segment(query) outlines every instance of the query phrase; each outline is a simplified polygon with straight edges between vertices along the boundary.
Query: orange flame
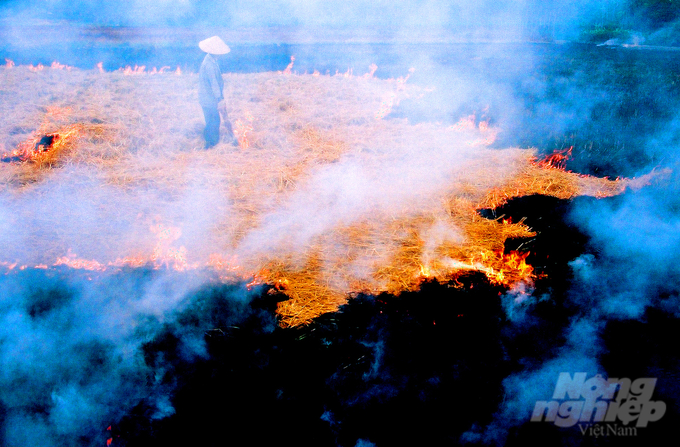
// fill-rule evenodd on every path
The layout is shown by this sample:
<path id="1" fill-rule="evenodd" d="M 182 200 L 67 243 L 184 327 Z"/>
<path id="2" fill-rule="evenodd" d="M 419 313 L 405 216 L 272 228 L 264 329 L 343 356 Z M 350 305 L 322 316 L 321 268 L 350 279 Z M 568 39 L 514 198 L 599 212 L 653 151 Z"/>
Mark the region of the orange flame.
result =
<path id="1" fill-rule="evenodd" d="M 62 64 L 56 61 L 53 61 L 50 67 L 50 68 L 55 69 L 65 70 L 70 71 L 74 69 L 75 67 L 70 66 Z"/>
<path id="2" fill-rule="evenodd" d="M 248 149 L 250 147 L 250 143 L 248 137 L 248 133 L 253 130 L 253 125 L 254 118 L 250 112 L 246 111 L 245 116 L 246 122 L 238 118 L 234 123 L 234 132 L 238 139 L 240 147 L 244 149 Z"/>
<path id="3" fill-rule="evenodd" d="M 106 265 L 100 263 L 94 260 L 90 260 L 80 259 L 74 254 L 69 250 L 66 256 L 58 258 L 53 265 L 56 266 L 64 265 L 75 269 L 79 269 L 93 271 L 106 271 Z"/>
<path id="4" fill-rule="evenodd" d="M 159 69 L 155 67 L 148 71 L 146 71 L 146 66 L 140 66 L 136 65 L 133 67 L 128 65 L 117 69 L 125 75 L 156 74 L 170 72 L 171 67 L 167 66 L 164 66 Z M 31 64 L 26 67 L 32 72 L 37 72 L 42 71 L 47 68 L 70 71 L 76 69 L 76 67 L 71 66 L 59 63 L 58 61 L 53 61 L 48 67 L 40 63 L 36 65 Z M 15 66 L 15 64 L 12 60 L 5 58 L 5 68 L 11 68 Z M 103 62 L 99 62 L 94 67 L 101 73 L 105 73 L 103 66 Z M 182 74 L 181 69 L 178 65 L 174 72 L 177 76 Z"/>
<path id="5" fill-rule="evenodd" d="M 251 281 L 246 284 L 246 289 L 251 290 L 256 286 L 264 284 L 273 284 L 275 290 L 281 292 L 289 289 L 290 285 L 289 280 L 285 278 L 280 278 L 274 279 L 271 274 L 269 270 L 265 268 L 253 275 Z M 246 279 L 246 276 L 243 276 L 243 279 Z"/>
<path id="6" fill-rule="evenodd" d="M 462 261 L 450 260 L 446 266 L 455 271 L 473 270 L 483 272 L 490 281 L 498 285 L 511 286 L 516 283 L 532 281 L 534 277 L 533 268 L 531 265 L 526 263 L 526 258 L 529 256 L 530 252 L 522 253 L 514 251 L 507 254 L 499 253 L 495 253 L 493 259 L 486 259 L 489 257 L 484 253 L 480 253 L 481 261 L 472 258 L 467 263 Z"/>
<path id="7" fill-rule="evenodd" d="M 526 258 L 530 255 L 530 252 L 521 253 L 516 251 L 503 255 L 503 262 L 504 262 L 506 271 L 511 272 L 521 280 L 527 280 L 533 278 L 533 266 L 532 266 L 526 262 Z M 510 282 L 505 284 L 510 285 Z M 516 280 L 511 282 L 517 282 Z M 500 271 L 502 274 L 503 270 Z"/>
<path id="8" fill-rule="evenodd" d="M 10 161 L 18 161 L 23 162 L 37 159 L 42 153 L 50 150 L 54 151 L 59 149 L 68 141 L 79 134 L 81 127 L 77 124 L 70 125 L 63 128 L 58 132 L 47 132 L 50 125 L 49 118 L 58 117 L 70 113 L 70 109 L 66 108 L 48 107 L 47 113 L 45 119 L 36 132 L 33 137 L 21 143 L 12 151 L 3 155 L 2 159 L 10 159 Z"/>
<path id="9" fill-rule="evenodd" d="M 566 170 L 566 164 L 568 160 L 572 158 L 572 154 L 573 146 L 569 146 L 571 147 L 561 150 L 557 150 L 542 160 L 537 162 L 540 167 L 551 168 L 562 170 Z"/>

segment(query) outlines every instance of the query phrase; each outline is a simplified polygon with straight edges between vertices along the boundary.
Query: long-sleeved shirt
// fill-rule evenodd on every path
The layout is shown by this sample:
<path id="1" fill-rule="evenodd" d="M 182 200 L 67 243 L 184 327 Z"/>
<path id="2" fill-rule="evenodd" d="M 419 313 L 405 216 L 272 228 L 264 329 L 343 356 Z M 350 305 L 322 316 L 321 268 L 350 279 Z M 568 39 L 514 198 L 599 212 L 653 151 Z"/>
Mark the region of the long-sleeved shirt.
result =
<path id="1" fill-rule="evenodd" d="M 223 101 L 223 87 L 224 83 L 219 65 L 215 59 L 211 54 L 207 54 L 202 63 L 199 72 L 199 102 L 202 107 L 217 107 L 218 102 Z"/>

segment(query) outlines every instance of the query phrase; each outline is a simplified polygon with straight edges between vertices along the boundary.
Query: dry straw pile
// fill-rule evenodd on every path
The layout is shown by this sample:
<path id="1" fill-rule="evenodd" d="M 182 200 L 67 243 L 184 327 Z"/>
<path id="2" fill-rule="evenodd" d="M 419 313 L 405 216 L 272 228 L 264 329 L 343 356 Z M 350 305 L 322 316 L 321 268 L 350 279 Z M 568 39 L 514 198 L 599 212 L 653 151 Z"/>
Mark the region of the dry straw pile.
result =
<path id="1" fill-rule="evenodd" d="M 627 182 L 584 177 L 536 162 L 533 150 L 489 148 L 496 131 L 470 117 L 451 127 L 436 123 L 410 124 L 407 119 L 390 119 L 389 110 L 405 97 L 417 102 L 427 91 L 402 79 L 379 80 L 370 73 L 364 76 L 272 73 L 224 75 L 230 117 L 240 143 L 238 148 L 225 142 L 208 151 L 203 150 L 203 117 L 197 102 L 197 75 L 176 73 L 138 74 L 46 68 L 35 72 L 19 66 L 0 68 L 0 152 L 5 154 L 34 145 L 43 135 L 71 133 L 58 150 L 43 152 L 28 160 L 0 162 L 0 189 L 18 199 L 42 185 L 61 182 L 55 172 L 83 168 L 106 190 L 137 198 L 147 194 L 158 199 L 141 209 L 132 203 L 120 210 L 161 229 L 148 232 L 149 243 L 133 246 L 99 236 L 103 247 L 124 247 L 117 250 L 91 250 L 98 259 L 78 259 L 58 238 L 35 241 L 40 246 L 45 266 L 64 264 L 93 270 L 148 263 L 178 268 L 213 268 L 227 281 L 244 276 L 271 283 L 290 298 L 279 305 L 282 326 L 302 324 L 324 312 L 335 311 L 352 293 L 415 290 L 425 278 L 451 279 L 469 269 L 484 271 L 492 281 L 508 285 L 531 278 L 531 267 L 524 264 L 522 255 L 503 253 L 505 239 L 533 235 L 532 230 L 521 223 L 480 218 L 477 209 L 497 206 L 513 197 L 536 193 L 568 198 L 583 194 L 606 196 L 621 193 Z M 200 203 L 205 213 L 215 217 L 203 244 L 193 244 L 193 251 L 180 246 L 190 215 L 162 222 L 163 209 L 179 197 L 190 193 L 198 175 L 202 185 L 229 204 Z M 31 261 L 7 258 L 4 265 Z M 342 196 L 357 193 L 354 201 Z M 356 193 L 351 187 L 365 185 Z M 102 195 L 101 207 L 109 203 Z M 362 167 L 355 172 L 346 166 Z M 92 189 L 90 195 L 104 194 Z"/>

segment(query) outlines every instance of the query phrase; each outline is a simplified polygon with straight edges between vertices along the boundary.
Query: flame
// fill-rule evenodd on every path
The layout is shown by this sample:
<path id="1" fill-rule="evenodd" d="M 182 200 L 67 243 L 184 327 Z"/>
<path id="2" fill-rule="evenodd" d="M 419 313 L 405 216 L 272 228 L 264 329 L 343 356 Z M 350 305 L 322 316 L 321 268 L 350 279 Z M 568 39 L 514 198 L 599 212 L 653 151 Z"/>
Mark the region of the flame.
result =
<path id="1" fill-rule="evenodd" d="M 247 150 L 250 146 L 250 142 L 248 138 L 248 133 L 253 130 L 253 125 L 254 117 L 250 112 L 246 111 L 245 114 L 245 120 L 237 119 L 234 123 L 234 132 L 239 142 L 240 147 Z"/>
<path id="2" fill-rule="evenodd" d="M 179 271 L 195 270 L 204 267 L 223 272 L 235 272 L 241 270 L 235 255 L 228 260 L 218 254 L 213 254 L 204 265 L 187 262 L 187 251 L 184 246 L 176 247 L 172 244 L 181 237 L 181 228 L 157 224 L 150 227 L 150 231 L 157 237 L 157 242 L 150 256 L 139 255 L 122 257 L 106 263 L 91 259 L 79 258 L 70 248 L 65 256 L 58 257 L 50 266 L 43 264 L 36 265 L 32 268 L 47 269 L 54 267 L 64 266 L 74 269 L 101 272 L 106 271 L 110 268 L 130 267 L 135 268 L 149 266 L 155 269 L 169 269 Z M 19 263 L 2 261 L 0 266 L 5 267 L 8 272 L 16 268 Z M 234 274 L 223 277 L 223 279 L 233 279 Z M 28 265 L 21 265 L 18 270 L 27 269 Z"/>
<path id="3" fill-rule="evenodd" d="M 69 248 L 67 256 L 61 257 L 57 259 L 53 266 L 59 266 L 63 265 L 75 269 L 93 271 L 106 271 L 106 265 L 100 263 L 94 260 L 88 260 L 77 258 L 77 256 L 71 252 Z"/>
<path id="4" fill-rule="evenodd" d="M 148 258 L 141 256 L 128 256 L 121 258 L 119 258 L 108 264 L 115 267 L 128 267 L 135 268 L 142 267 L 149 264 L 151 262 Z"/>
<path id="5" fill-rule="evenodd" d="M 473 114 L 460 118 L 458 122 L 446 128 L 450 131 L 459 132 L 470 132 L 477 131 L 479 136 L 477 139 L 471 139 L 466 142 L 466 144 L 475 146 L 478 145 L 483 145 L 488 146 L 494 143 L 498 134 L 498 129 L 490 125 L 488 121 L 481 121 L 477 124 L 476 114 Z"/>
<path id="6" fill-rule="evenodd" d="M 275 277 L 269 269 L 263 268 L 253 275 L 250 281 L 246 285 L 247 290 L 252 290 L 256 286 L 266 284 L 271 284 L 276 291 L 282 292 L 288 290 L 290 286 L 290 283 L 288 279 L 284 277 Z M 249 278 L 245 275 L 241 275 L 241 278 L 245 279 Z"/>
<path id="7" fill-rule="evenodd" d="M 500 250 L 508 237 L 526 237 L 527 230 L 509 220 L 490 221 L 479 216 L 475 210 L 496 206 L 509 198 L 535 192 L 570 197 L 582 192 L 583 178 L 556 169 L 563 168 L 558 157 L 528 163 L 534 152 L 524 151 L 522 156 L 512 155 L 523 170 L 511 178 L 499 177 L 498 182 L 476 181 L 477 177 L 495 177 L 494 164 L 481 159 L 480 166 L 473 166 L 469 182 L 452 185 L 452 190 L 443 192 L 431 209 L 427 207 L 392 216 L 371 216 L 368 223 L 361 222 L 333 229 L 338 232 L 328 239 L 343 241 L 342 250 L 329 249 L 325 235 L 305 252 L 295 252 L 289 261 L 287 253 L 271 255 L 265 259 L 238 258 L 227 249 L 221 253 L 191 253 L 182 243 L 182 229 L 169 222 L 149 225 L 149 241 L 137 250 L 90 260 L 75 254 L 76 248 L 33 263 L 42 262 L 32 268 L 48 269 L 65 267 L 82 270 L 85 277 L 126 268 L 164 269 L 182 271 L 198 270 L 224 282 L 243 281 L 250 288 L 266 283 L 272 287 L 271 291 L 285 292 L 290 299 L 279 310 L 283 324 L 303 324 L 320 313 L 332 311 L 347 298 L 347 293 L 360 291 L 398 293 L 419 288 L 425 278 L 434 278 L 464 287 L 457 279 L 465 272 L 473 270 L 483 273 L 492 283 L 511 287 L 519 283 L 531 283 L 535 271 L 526 261 L 528 253 L 493 251 Z M 327 131 L 312 120 L 302 133 L 313 136 L 304 140 L 304 160 L 297 165 L 286 166 L 287 159 L 273 159 L 272 163 L 286 181 L 304 180 L 305 169 L 336 159 L 360 139 L 340 132 Z M 382 81 L 373 78 L 378 66 L 371 64 L 369 73 L 354 76 L 351 70 L 326 83 L 332 86 L 342 83 L 374 89 L 374 102 L 363 101 L 362 113 L 380 119 L 388 115 L 400 99 L 421 90 L 404 85 L 414 71 L 401 78 Z M 487 121 L 480 121 L 479 114 L 471 114 L 448 128 L 437 123 L 407 127 L 415 136 L 407 136 L 408 142 L 432 138 L 436 144 L 445 145 L 456 139 L 472 144 L 490 144 L 498 131 Z M 263 117 L 260 105 L 243 106 L 241 116 L 234 126 L 241 148 L 266 147 L 267 120 L 258 121 L 257 132 L 253 138 L 254 118 L 247 108 Z M 244 226 L 238 228 L 238 234 L 250 228 L 252 215 L 268 208 L 250 200 L 261 195 L 249 190 L 250 183 L 235 191 L 244 199 Z M 24 144 L 33 151 L 43 135 L 60 135 L 55 144 L 65 144 L 65 128 L 56 133 L 47 118 L 34 138 Z M 119 70 L 128 74 L 157 74 L 172 71 L 166 66 L 160 69 L 135 66 Z M 0 262 L 7 274 L 28 268 L 20 259 Z M 383 125 L 361 120 L 377 132 L 400 130 L 399 121 Z M 317 79 L 321 74 L 316 70 L 310 75 L 296 75 L 315 88 L 330 79 Z M 238 239 L 226 241 L 229 236 L 219 235 L 219 247 L 238 246 Z M 51 108 L 47 114 L 51 117 L 64 116 L 68 110 Z M 595 194 L 598 187 L 615 190 L 608 184 L 592 184 L 589 194 Z M 435 228 L 428 237 L 419 237 L 430 227 Z M 295 89 L 306 84 L 294 78 Z M 246 180 L 256 183 L 261 179 L 253 175 Z M 293 57 L 286 73 L 292 76 Z M 481 152 L 496 152 L 480 146 Z M 383 100 L 377 114 L 378 98 Z M 308 116 L 300 115 L 299 121 L 307 120 Z M 278 77 L 276 81 L 287 82 L 286 78 Z M 96 66 L 103 73 L 102 62 Z M 122 80 L 120 74 L 110 75 Z M 81 127 L 83 134 L 89 127 Z"/>
<path id="8" fill-rule="evenodd" d="M 146 67 L 147 66 L 141 66 L 135 65 L 134 69 L 129 66 L 127 66 L 122 70 L 124 75 L 140 75 L 145 73 Z"/>
<path id="9" fill-rule="evenodd" d="M 127 66 L 124 68 L 120 68 L 119 71 L 122 71 L 124 75 L 128 76 L 133 75 L 141 75 L 146 74 L 150 75 L 161 74 L 168 72 L 172 68 L 168 66 L 164 66 L 159 69 L 155 67 L 148 71 L 146 71 L 146 66 L 142 65 L 142 66 L 135 65 L 133 69 L 131 66 Z M 174 72 L 177 75 L 181 75 L 182 73 L 179 65 Z"/>
<path id="10" fill-rule="evenodd" d="M 246 284 L 247 291 L 248 290 L 252 290 L 255 286 L 264 284 L 266 281 L 264 277 L 259 275 L 260 274 L 256 274 L 251 281 Z"/>
<path id="11" fill-rule="evenodd" d="M 415 71 L 415 69 L 416 68 L 412 67 L 408 69 L 409 74 L 408 74 L 404 77 L 400 77 L 396 79 L 397 84 L 403 87 L 403 83 L 404 85 L 406 82 Z"/>
<path id="12" fill-rule="evenodd" d="M 275 289 L 279 291 L 284 291 L 290 288 L 290 284 L 287 278 L 282 278 L 277 280 L 276 281 L 274 285 Z"/>
<path id="13" fill-rule="evenodd" d="M 141 66 L 135 65 L 133 69 L 130 65 L 117 69 L 125 75 L 157 74 L 166 73 L 170 71 L 172 67 L 164 66 L 159 69 L 153 67 L 150 71 L 146 71 L 146 66 Z M 27 66 L 28 70 L 32 72 L 37 72 L 45 70 L 47 68 L 71 71 L 77 69 L 75 67 L 59 63 L 58 61 L 54 61 L 47 67 L 41 63 L 35 65 L 31 64 Z M 5 68 L 10 68 L 15 67 L 15 63 L 12 60 L 5 58 Z M 106 72 L 103 67 L 103 62 L 99 62 L 94 66 L 101 74 Z M 181 69 L 178 65 L 174 72 L 177 76 L 182 74 Z"/>
<path id="14" fill-rule="evenodd" d="M 291 62 L 287 65 L 286 69 L 282 72 L 282 74 L 287 75 L 291 75 L 292 73 L 292 68 L 295 60 L 295 56 L 293 54 L 291 57 Z"/>
<path id="15" fill-rule="evenodd" d="M 171 268 L 180 271 L 185 271 L 190 268 L 197 268 L 197 265 L 189 265 L 187 261 L 187 250 L 183 245 L 176 249 L 172 244 L 180 238 L 182 233 L 180 228 L 176 227 L 167 227 L 161 224 L 156 224 L 149 229 L 157 236 L 158 240 L 150 259 L 151 263 L 158 268 L 159 267 Z"/>
<path id="16" fill-rule="evenodd" d="M 507 254 L 504 254 L 502 259 L 505 267 L 499 271 L 501 274 L 505 270 L 506 273 L 510 273 L 517 278 L 513 281 L 503 283 L 506 285 L 510 285 L 516 282 L 525 281 L 532 279 L 534 275 L 534 270 L 532 266 L 526 262 L 526 258 L 530 255 L 530 252 L 526 252 L 522 253 L 517 251 L 513 251 Z"/>
<path id="17" fill-rule="evenodd" d="M 394 106 L 399 104 L 399 98 L 397 93 L 402 91 L 405 87 L 404 85 L 411 75 L 415 70 L 415 68 L 411 67 L 407 76 L 394 79 L 388 79 L 387 82 L 396 82 L 396 90 L 386 92 L 383 96 L 379 109 L 375 114 L 376 119 L 382 119 L 391 113 Z M 371 67 L 371 77 L 377 68 L 374 63 Z"/>
<path id="18" fill-rule="evenodd" d="M 17 262 L 12 262 L 12 263 L 5 261 L 0 261 L 0 266 L 4 267 L 5 268 L 9 271 L 13 270 L 18 264 Z"/>
<path id="19" fill-rule="evenodd" d="M 66 143 L 79 135 L 81 128 L 80 124 L 74 124 L 63 127 L 57 132 L 47 132 L 52 125 L 50 120 L 55 119 L 62 119 L 66 116 L 71 113 L 71 108 L 48 107 L 45 118 L 35 133 L 33 137 L 17 145 L 15 149 L 9 153 L 4 154 L 1 158 L 5 161 L 34 161 L 38 159 L 42 153 L 49 151 L 56 151 L 63 147 Z"/>
<path id="20" fill-rule="evenodd" d="M 562 170 L 566 170 L 566 164 L 568 160 L 572 158 L 572 154 L 573 146 L 569 146 L 571 147 L 561 150 L 555 150 L 552 154 L 537 162 L 539 166 L 547 168 L 552 168 Z"/>
<path id="21" fill-rule="evenodd" d="M 364 78 L 373 78 L 375 73 L 376 72 L 378 67 L 376 67 L 378 66 L 374 63 L 369 66 L 369 72 L 363 75 Z"/>
<path id="22" fill-rule="evenodd" d="M 473 257 L 467 262 L 451 259 L 445 263 L 455 277 L 456 272 L 473 270 L 483 272 L 492 283 L 509 287 L 518 282 L 532 282 L 534 277 L 533 267 L 525 261 L 530 252 L 521 253 L 513 250 L 512 252 L 505 254 L 501 252 L 497 252 L 490 256 L 483 252 L 478 253 L 481 260 L 478 260 Z"/>
<path id="23" fill-rule="evenodd" d="M 56 61 L 53 61 L 50 67 L 50 68 L 55 69 L 65 70 L 70 71 L 74 69 L 75 67 L 70 66 L 62 64 Z"/>

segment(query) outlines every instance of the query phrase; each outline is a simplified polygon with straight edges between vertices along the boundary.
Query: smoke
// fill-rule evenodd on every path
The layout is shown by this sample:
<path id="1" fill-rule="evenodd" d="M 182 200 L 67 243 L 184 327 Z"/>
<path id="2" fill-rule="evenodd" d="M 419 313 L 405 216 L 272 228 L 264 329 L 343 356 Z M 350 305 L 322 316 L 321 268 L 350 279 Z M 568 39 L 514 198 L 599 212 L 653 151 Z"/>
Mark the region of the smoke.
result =
<path id="1" fill-rule="evenodd" d="M 174 411 L 169 401 L 174 385 L 164 382 L 159 368 L 152 373 L 142 348 L 168 327 L 176 328 L 180 346 L 178 350 L 186 361 L 205 356 L 204 332 L 211 328 L 208 321 L 191 327 L 176 322 L 188 306 L 194 306 L 200 291 L 214 283 L 215 278 L 204 272 L 174 272 L 170 269 L 133 268 L 120 270 L 106 265 L 115 259 L 137 253 L 146 256 L 153 251 L 162 256 L 189 251 L 207 257 L 216 220 L 228 216 L 229 203 L 209 184 L 210 180 L 188 167 L 192 179 L 181 197 L 170 197 L 157 189 L 131 189 L 126 191 L 103 183 L 97 173 L 86 167 L 76 165 L 59 170 L 52 179 L 20 193 L 4 191 L 0 194 L 0 243 L 4 260 L 16 260 L 30 267 L 26 270 L 8 272 L 0 277 L 0 394 L 3 430 L 0 443 L 7 446 L 102 445 L 106 439 L 105 428 L 121 418 L 143 399 L 152 407 L 154 418 L 163 418 Z M 84 259 L 97 259 L 107 270 L 103 272 L 54 267 L 48 270 L 29 268 L 40 263 L 49 266 L 60 256 Z M 231 320 L 238 323 L 244 315 L 236 303 L 249 302 L 253 294 L 235 287 L 223 293 L 224 306 L 232 310 Z M 203 203 L 212 203 L 213 214 L 203 212 Z M 184 231 L 175 231 L 168 223 L 177 225 Z"/>
<path id="2" fill-rule="evenodd" d="M 391 147 L 392 151 L 388 156 L 377 158 L 361 158 L 350 155 L 330 165 L 320 168 L 276 212 L 266 215 L 262 226 L 250 233 L 240 247 L 243 253 L 277 251 L 285 245 L 295 251 L 302 250 L 316 237 L 336 227 L 350 225 L 368 215 L 401 214 L 433 196 L 441 195 L 451 184 L 465 179 L 471 175 L 471 167 L 482 156 L 477 145 L 470 144 L 470 140 L 461 139 L 459 143 L 443 149 L 435 145 L 414 146 L 416 141 L 395 142 Z M 498 166 L 500 176 L 513 171 L 513 166 Z M 417 148 L 417 156 L 413 157 L 414 147 Z"/>
<path id="3" fill-rule="evenodd" d="M 173 410 L 165 402 L 170 389 L 160 381 L 162 377 L 151 377 L 140 347 L 152 339 L 165 325 L 173 325 L 177 315 L 190 301 L 189 297 L 205 282 L 205 278 L 148 271 L 114 275 L 98 275 L 94 278 L 69 272 L 45 272 L 32 270 L 0 278 L 0 317 L 3 329 L 0 333 L 0 362 L 2 368 L 0 397 L 3 407 L 3 445 L 100 445 L 105 439 L 104 429 L 128 411 L 144 397 L 157 402 L 156 417 L 163 417 Z M 205 354 L 199 327 L 198 338 L 187 332 L 182 340 L 185 359 Z"/>
<path id="4" fill-rule="evenodd" d="M 337 0 L 328 1 L 314 0 L 234 1 L 204 0 L 120 0 L 104 4 L 91 0 L 71 2 L 63 0 L 41 1 L 10 1 L 1 6 L 5 16 L 22 15 L 39 19 L 62 20 L 85 24 L 116 26 L 161 26 L 172 25 L 238 28 L 284 26 L 305 29 L 325 28 L 351 30 L 391 30 L 399 35 L 401 30 L 428 30 L 432 36 L 448 32 L 464 32 L 470 36 L 488 36 L 488 32 L 513 33 L 524 28 L 550 28 L 561 38 L 573 37 L 575 26 L 597 18 L 615 14 L 624 4 L 623 0 L 562 2 L 539 2 L 535 0 L 482 2 L 427 0 L 412 2 L 400 1 L 396 2 L 360 0 L 349 3 Z"/>
<path id="5" fill-rule="evenodd" d="M 164 249 L 183 247 L 197 256 L 205 256 L 214 235 L 212 230 L 218 222 L 229 216 L 229 201 L 215 190 L 206 178 L 199 175 L 200 166 L 187 167 L 192 179 L 181 197 L 168 197 L 167 191 L 152 188 L 123 190 L 103 183 L 95 171 L 82 167 L 60 170 L 51 181 L 37 185 L 32 191 L 19 195 L 1 194 L 0 201 L 3 205 L 0 215 L 0 241 L 2 241 L 4 258 L 31 265 L 50 263 L 68 251 L 80 258 L 100 260 L 105 263 L 133 254 L 151 253 L 158 246 Z M 160 234 L 170 222 L 178 231 L 167 236 Z M 211 203 L 213 213 L 203 212 L 203 203 Z"/>
<path id="6" fill-rule="evenodd" d="M 663 384 L 654 398 L 667 402 L 669 407 L 677 406 L 678 393 L 674 378 L 666 374 L 661 364 L 677 364 L 677 353 L 664 335 L 649 335 L 655 331 L 653 324 L 677 325 L 680 269 L 675 256 L 679 247 L 680 209 L 677 172 L 680 165 L 676 147 L 680 129 L 675 118 L 668 126 L 649 136 L 645 149 L 651 157 L 662 161 L 654 165 L 638 166 L 638 174 L 661 168 L 672 168 L 671 176 L 609 200 L 574 202 L 567 220 L 590 238 L 587 252 L 569 262 L 573 279 L 561 308 L 565 315 L 572 314 L 562 330 L 563 344 L 554 346 L 540 357 L 528 356 L 519 361 L 526 368 L 509 376 L 503 382 L 506 400 L 495 416 L 495 421 L 484 429 L 474 429 L 464 434 L 461 441 L 504 444 L 510 437 L 517 436 L 517 428 L 527 424 L 536 401 L 549 399 L 560 372 L 587 372 L 589 377 L 598 374 L 610 377 L 655 377 Z M 512 322 L 509 343 L 528 330 L 544 317 L 536 309 L 520 301 L 506 300 L 504 308 Z M 619 324 L 633 322 L 638 334 L 631 338 L 620 339 Z M 645 341 L 639 345 L 632 343 L 634 337 L 640 337 Z M 542 300 L 556 298 L 543 296 Z M 651 323 L 657 319 L 663 323 Z"/>
<path id="7" fill-rule="evenodd" d="M 155 418 L 173 413 L 168 398 L 173 386 L 150 374 L 142 347 L 171 325 L 179 336 L 182 355 L 189 360 L 207 355 L 202 339 L 210 321 L 185 329 L 177 318 L 213 278 L 203 273 L 141 272 L 78 274 L 33 269 L 0 278 L 0 406 L 4 445 L 65 445 L 98 444 L 103 429 L 144 399 L 155 401 Z M 511 41 L 529 37 L 545 40 L 573 39 L 581 34 L 583 25 L 608 19 L 625 6 L 622 1 L 534 2 L 356 1 L 231 1 L 133 0 L 109 2 L 51 0 L 46 2 L 5 2 L 1 7 L 5 25 L 1 43 L 42 49 L 21 27 L 40 18 L 82 25 L 137 26 L 188 26 L 196 30 L 259 27 L 293 27 L 296 38 L 307 41 L 318 36 L 315 30 L 327 27 L 346 31 L 351 36 L 373 31 L 375 40 Z M 606 372 L 600 360 L 606 349 L 602 336 L 611 321 L 643 320 L 650 307 L 677 317 L 679 268 L 674 256 L 680 243 L 677 178 L 612 200 L 576 205 L 570 219 L 591 238 L 591 251 L 570 262 L 574 278 L 565 305 L 571 319 L 561 330 L 562 345 L 554 346 L 544 358 L 528 356 L 520 361 L 525 368 L 505 378 L 506 401 L 486 430 L 471 429 L 462 440 L 503 442 L 509 430 L 526 422 L 535 402 L 549 396 L 560 371 Z M 184 249 L 198 258 L 208 255 L 215 244 L 215 228 L 229 219 L 232 204 L 203 174 L 202 165 L 188 166 L 189 184 L 178 198 L 159 188 L 115 188 L 87 167 L 71 166 L 54 173 L 51 179 L 22 192 L 0 192 L 0 242 L 4 258 L 35 264 L 48 263 L 70 251 L 74 257 L 112 261 L 138 250 L 147 254 L 157 248 L 166 221 L 182 230 L 164 239 L 163 251 Z M 433 87 L 429 95 L 397 106 L 393 116 L 401 114 L 411 121 L 454 122 L 470 113 L 485 114 L 505 132 L 504 142 L 517 143 L 512 134 L 518 129 L 534 135 L 550 129 L 557 137 L 581 130 L 614 98 L 626 102 L 606 85 L 606 69 L 593 75 L 583 67 L 566 67 L 561 75 L 548 78 L 541 63 L 552 64 L 535 51 L 516 53 L 490 46 L 477 46 L 461 54 L 419 54 L 398 50 L 396 65 L 418 67 L 412 81 Z M 390 157 L 373 162 L 347 156 L 312 173 L 308 181 L 240 242 L 239 253 L 247 256 L 285 249 L 300 250 L 333 227 L 355 223 L 358 217 L 403 210 L 463 178 L 477 159 L 476 147 L 463 140 L 445 148 L 394 141 Z M 671 120 L 668 129 L 644 132 L 646 157 L 676 169 L 677 123 Z M 503 298 L 511 327 L 510 338 L 539 323 L 533 306 L 551 301 L 549 295 L 524 302 L 509 294 Z M 459 229 L 437 222 L 426 236 L 426 250 L 431 251 L 444 240 L 460 240 Z M 235 289 L 223 298 L 234 307 L 234 320 L 241 318 L 237 304 L 251 299 L 245 291 Z M 55 38 L 77 43 L 81 33 L 59 26 Z M 366 344 L 375 353 L 369 376 L 375 376 L 382 353 L 382 344 Z M 53 252 L 45 252 L 40 240 L 50 240 Z M 636 164 L 631 160 L 621 161 L 627 169 Z M 652 164 L 638 170 L 641 174 L 658 165 Z M 361 439 L 356 445 L 374 445 Z"/>

